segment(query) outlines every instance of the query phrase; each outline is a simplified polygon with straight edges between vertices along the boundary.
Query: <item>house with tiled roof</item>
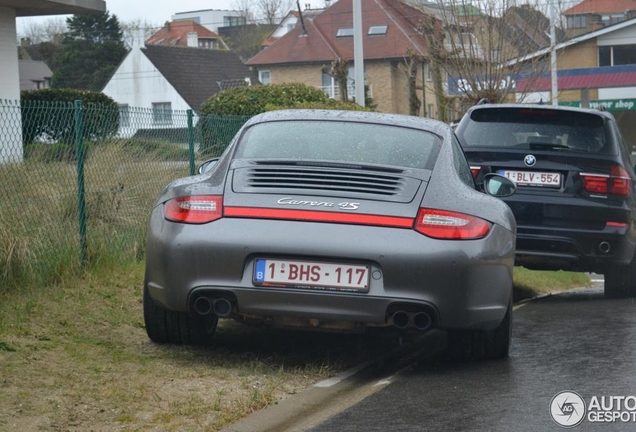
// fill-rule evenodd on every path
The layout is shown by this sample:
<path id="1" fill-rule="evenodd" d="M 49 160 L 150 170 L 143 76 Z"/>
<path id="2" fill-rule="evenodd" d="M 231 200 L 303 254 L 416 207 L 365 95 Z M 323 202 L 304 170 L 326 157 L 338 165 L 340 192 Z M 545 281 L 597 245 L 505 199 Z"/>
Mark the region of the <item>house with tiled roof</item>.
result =
<path id="1" fill-rule="evenodd" d="M 426 13 L 397 0 L 361 0 L 365 83 L 379 111 L 409 114 L 409 95 L 412 90 L 404 66 L 411 51 L 418 57 L 416 76 L 418 84 L 416 91 L 421 103 L 419 115 L 435 116 L 436 108 L 432 87 L 421 81 L 426 74 L 427 43 L 417 30 L 421 19 L 430 18 Z M 353 17 L 351 0 L 339 0 L 317 15 L 303 17 L 304 25 L 297 25 L 269 46 L 250 59 L 247 64 L 257 70 L 262 83 L 278 83 L 299 82 L 322 89 L 332 97 L 337 98 L 340 90 L 337 81 L 325 70 L 336 60 L 345 61 L 349 71 L 349 95 L 355 95 L 353 39 Z"/>
<path id="2" fill-rule="evenodd" d="M 166 22 L 164 26 L 151 36 L 145 42 L 146 45 L 158 45 L 179 46 L 183 47 L 188 46 L 211 49 L 227 49 L 227 47 L 218 34 L 197 23 L 193 20 L 180 20 L 182 21 Z"/>
<path id="3" fill-rule="evenodd" d="M 129 109 L 142 108 L 152 110 L 153 127 L 174 127 L 172 115 L 173 110 L 185 111 L 190 109 L 197 113 L 205 101 L 218 92 L 233 87 L 249 85 L 256 81 L 253 73 L 232 51 L 165 45 L 144 45 L 142 35 L 137 35 L 131 50 L 105 86 L 102 92 L 114 99 L 120 105 L 121 115 L 121 125 L 123 129 L 136 127 L 130 124 Z"/>
<path id="4" fill-rule="evenodd" d="M 636 0 L 585 0 L 562 12 L 566 20 L 566 30 L 568 37 L 573 37 L 636 17 Z"/>

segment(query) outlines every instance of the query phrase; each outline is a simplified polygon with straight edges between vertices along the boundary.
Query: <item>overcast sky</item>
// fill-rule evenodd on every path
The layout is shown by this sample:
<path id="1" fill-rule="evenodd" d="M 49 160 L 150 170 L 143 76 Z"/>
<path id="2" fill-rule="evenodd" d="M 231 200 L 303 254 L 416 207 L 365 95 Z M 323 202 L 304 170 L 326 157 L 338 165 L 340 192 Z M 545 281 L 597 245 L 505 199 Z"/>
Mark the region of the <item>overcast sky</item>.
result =
<path id="1" fill-rule="evenodd" d="M 227 10 L 232 8 L 232 0 L 126 0 L 106 0 L 107 8 L 111 14 L 115 14 L 122 21 L 129 21 L 141 18 L 159 26 L 169 20 L 174 13 L 197 10 L 214 9 L 223 9 Z M 18 18 L 17 22 L 19 34 L 27 20 L 35 20 L 39 22 L 51 17 L 40 17 L 36 18 Z M 306 3 L 312 4 L 312 7 L 317 7 L 323 3 L 319 0 L 301 0 L 300 3 L 304 9 Z"/>

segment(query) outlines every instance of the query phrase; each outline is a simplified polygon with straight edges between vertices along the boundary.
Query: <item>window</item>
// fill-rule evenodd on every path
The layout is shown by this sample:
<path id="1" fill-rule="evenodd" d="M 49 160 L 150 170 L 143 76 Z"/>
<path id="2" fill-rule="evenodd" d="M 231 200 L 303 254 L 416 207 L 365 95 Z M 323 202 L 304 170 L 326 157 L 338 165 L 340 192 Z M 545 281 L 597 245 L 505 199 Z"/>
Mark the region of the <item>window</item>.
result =
<path id="1" fill-rule="evenodd" d="M 339 28 L 337 32 L 336 37 L 352 37 L 353 35 L 353 28 L 351 27 L 349 28 Z"/>
<path id="2" fill-rule="evenodd" d="M 567 27 L 570 28 L 584 28 L 587 26 L 586 21 L 586 16 L 584 15 L 573 15 L 567 17 Z"/>
<path id="3" fill-rule="evenodd" d="M 120 104 L 119 107 L 119 112 L 120 124 L 119 124 L 121 128 L 126 128 L 130 127 L 130 108 L 128 104 Z"/>
<path id="4" fill-rule="evenodd" d="M 434 111 L 434 105 L 432 104 L 428 104 L 427 111 L 427 116 L 430 118 L 435 118 Z"/>
<path id="5" fill-rule="evenodd" d="M 430 63 L 426 63 L 425 65 L 425 69 L 426 81 L 432 81 L 432 72 L 431 68 Z"/>
<path id="6" fill-rule="evenodd" d="M 613 53 L 613 58 L 612 63 L 613 66 L 624 65 L 636 64 L 636 45 L 621 45 L 612 47 Z"/>
<path id="7" fill-rule="evenodd" d="M 492 49 L 491 52 L 491 62 L 500 62 L 501 60 L 501 49 Z"/>
<path id="8" fill-rule="evenodd" d="M 605 25 L 611 25 L 620 22 L 624 21 L 626 19 L 624 14 L 615 14 L 611 15 L 606 15 L 602 17 L 602 20 Z"/>
<path id="9" fill-rule="evenodd" d="M 235 26 L 244 25 L 246 24 L 246 20 L 245 17 L 235 16 L 225 16 L 224 19 L 224 26 L 227 27 Z"/>
<path id="10" fill-rule="evenodd" d="M 456 136 L 453 136 L 452 144 L 453 154 L 453 159 L 455 167 L 457 171 L 462 182 L 468 186 L 474 189 L 475 185 L 474 179 L 471 172 L 470 167 L 465 157 L 465 155 L 459 142 Z"/>
<path id="11" fill-rule="evenodd" d="M 297 159 L 380 164 L 411 168 L 430 169 L 434 164 L 441 142 L 439 137 L 427 131 L 386 125 L 340 121 L 278 121 L 257 124 L 247 129 L 241 137 L 236 150 L 235 156 L 242 159 L 257 158 L 280 159 Z"/>
<path id="12" fill-rule="evenodd" d="M 381 25 L 377 26 L 371 26 L 368 31 L 368 35 L 385 35 L 387 32 L 388 26 L 386 25 Z"/>
<path id="13" fill-rule="evenodd" d="M 153 117 L 153 122 L 156 124 L 172 124 L 172 110 L 170 102 L 163 102 L 159 103 L 152 103 Z"/>
<path id="14" fill-rule="evenodd" d="M 263 71 L 259 71 L 259 81 L 263 84 L 270 84 L 271 82 L 271 72 L 268 70 L 261 70 Z"/>
<path id="15" fill-rule="evenodd" d="M 625 45 L 607 46 L 599 47 L 598 52 L 598 56 L 599 66 L 609 66 L 632 65 L 636 64 L 636 44 L 632 44 L 630 45 Z"/>
<path id="16" fill-rule="evenodd" d="M 599 65 L 600 67 L 605 66 L 612 66 L 611 55 L 611 47 L 607 46 L 602 46 L 598 48 L 599 52 Z"/>

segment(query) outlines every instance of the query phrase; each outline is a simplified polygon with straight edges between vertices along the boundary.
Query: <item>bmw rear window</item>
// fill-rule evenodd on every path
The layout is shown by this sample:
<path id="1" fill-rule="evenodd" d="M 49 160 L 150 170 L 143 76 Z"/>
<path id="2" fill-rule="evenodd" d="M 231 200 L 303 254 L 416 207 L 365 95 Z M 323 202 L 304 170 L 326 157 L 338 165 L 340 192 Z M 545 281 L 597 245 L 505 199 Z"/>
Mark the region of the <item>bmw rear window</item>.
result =
<path id="1" fill-rule="evenodd" d="M 241 137 L 235 158 L 266 159 L 317 160 L 388 165 L 409 168 L 432 168 L 442 139 L 436 135 L 426 131 L 397 126 L 345 121 L 296 121 L 281 121 L 256 124 L 245 131 Z"/>
<path id="2" fill-rule="evenodd" d="M 463 144 L 468 147 L 487 147 L 510 148 L 526 150 L 548 150 L 603 154 L 616 154 L 616 149 L 611 145 L 612 141 L 608 134 L 603 117 L 590 113 L 561 110 L 523 108 L 515 109 L 505 108 L 475 109 L 471 114 L 470 121 L 459 134 Z"/>

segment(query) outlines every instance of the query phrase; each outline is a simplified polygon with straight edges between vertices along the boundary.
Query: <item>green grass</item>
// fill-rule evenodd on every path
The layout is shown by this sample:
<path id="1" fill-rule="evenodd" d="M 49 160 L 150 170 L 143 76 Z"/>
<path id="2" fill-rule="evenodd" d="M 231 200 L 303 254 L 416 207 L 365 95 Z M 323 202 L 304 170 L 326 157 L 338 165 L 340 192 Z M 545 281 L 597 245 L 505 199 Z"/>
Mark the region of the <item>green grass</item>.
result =
<path id="1" fill-rule="evenodd" d="M 588 276 L 584 273 L 557 271 L 535 271 L 520 267 L 515 267 L 513 279 L 515 301 L 517 301 L 543 294 L 575 288 L 591 286 L 591 282 Z"/>

